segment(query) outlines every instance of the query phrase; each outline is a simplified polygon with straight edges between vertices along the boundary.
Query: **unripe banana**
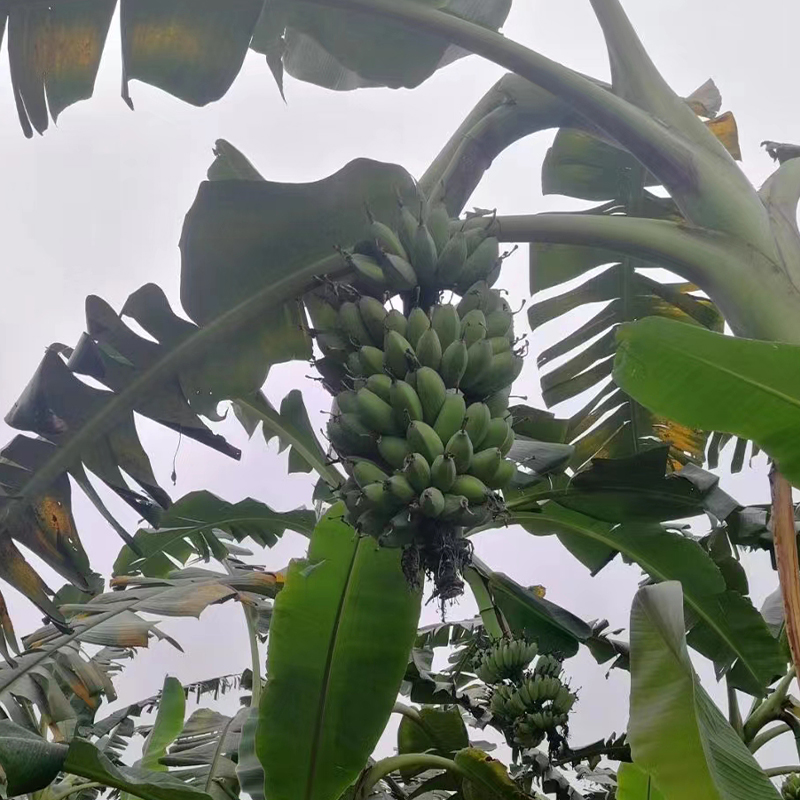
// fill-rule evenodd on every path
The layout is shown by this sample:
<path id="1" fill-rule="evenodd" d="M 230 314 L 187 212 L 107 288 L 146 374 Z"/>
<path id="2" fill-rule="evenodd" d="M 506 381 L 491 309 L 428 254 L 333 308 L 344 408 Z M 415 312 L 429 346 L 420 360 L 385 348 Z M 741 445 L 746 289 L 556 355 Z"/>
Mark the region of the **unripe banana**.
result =
<path id="1" fill-rule="evenodd" d="M 414 351 L 409 341 L 393 330 L 387 332 L 384 342 L 384 364 L 391 372 L 395 377 L 400 378 L 404 377 L 409 368 L 409 364 L 415 359 Z"/>
<path id="2" fill-rule="evenodd" d="M 470 504 L 474 504 L 478 505 L 487 501 L 490 495 L 489 490 L 485 484 L 477 478 L 473 476 L 465 474 L 460 474 L 451 489 L 452 494 L 460 494 L 467 498 Z"/>
<path id="3" fill-rule="evenodd" d="M 566 686 L 562 686 L 553 700 L 553 709 L 560 714 L 567 714 L 573 706 L 576 698 L 569 690 Z"/>
<path id="4" fill-rule="evenodd" d="M 451 304 L 438 304 L 433 307 L 431 321 L 431 325 L 438 335 L 443 352 L 455 341 L 460 338 L 461 330 L 461 321 L 456 307 Z"/>
<path id="5" fill-rule="evenodd" d="M 382 267 L 380 263 L 370 256 L 357 253 L 346 253 L 345 258 L 348 265 L 355 270 L 359 278 L 363 280 L 366 285 L 372 289 L 377 290 L 385 290 L 387 286 L 387 281 Z"/>
<path id="6" fill-rule="evenodd" d="M 400 209 L 398 229 L 398 236 L 404 248 L 409 256 L 413 259 L 413 254 L 414 242 L 418 221 L 408 208 L 400 200 L 399 205 Z"/>
<path id="7" fill-rule="evenodd" d="M 462 320 L 471 310 L 481 310 L 485 312 L 485 299 L 491 290 L 484 281 L 478 281 L 462 293 L 462 298 L 457 307 L 458 312 Z"/>
<path id="8" fill-rule="evenodd" d="M 433 487 L 443 492 L 448 492 L 455 482 L 457 475 L 456 467 L 453 458 L 448 454 L 443 454 L 435 459 L 431 467 L 431 480 Z"/>
<path id="9" fill-rule="evenodd" d="M 447 391 L 443 380 L 437 371 L 428 367 L 422 367 L 416 371 L 416 390 L 422 405 L 424 421 L 431 425 L 435 423 L 447 397 Z"/>
<path id="10" fill-rule="evenodd" d="M 496 266 L 500 256 L 499 241 L 494 237 L 486 237 L 468 257 L 463 267 L 459 282 L 461 288 L 467 288 L 473 285 L 477 280 L 485 280 Z"/>
<path id="11" fill-rule="evenodd" d="M 501 453 L 505 456 L 508 454 L 512 447 L 515 440 L 515 434 L 512 428 L 509 428 L 509 430 L 505 440 L 500 446 Z"/>
<path id="12" fill-rule="evenodd" d="M 379 453 L 385 462 L 393 468 L 399 470 L 403 468 L 406 459 L 410 454 L 410 449 L 407 440 L 403 437 L 383 436 L 379 438 L 377 445 Z"/>
<path id="13" fill-rule="evenodd" d="M 494 356 L 492 351 L 492 347 L 489 341 L 484 339 L 473 344 L 468 350 L 468 361 L 466 370 L 460 385 L 467 390 L 471 390 L 480 382 L 485 378 L 485 374 L 491 366 Z"/>
<path id="14" fill-rule="evenodd" d="M 445 503 L 443 493 L 437 488 L 432 486 L 424 490 L 420 496 L 419 502 L 420 510 L 424 515 L 430 518 L 435 519 L 439 517 L 444 509 Z"/>
<path id="15" fill-rule="evenodd" d="M 363 369 L 360 358 L 359 353 L 356 351 L 350 353 L 347 357 L 345 364 L 345 368 L 348 374 L 353 378 L 357 378 L 363 375 Z"/>
<path id="16" fill-rule="evenodd" d="M 386 481 L 389 476 L 374 463 L 366 459 L 353 459 L 353 477 L 358 485 L 362 489 L 369 484 Z"/>
<path id="17" fill-rule="evenodd" d="M 462 394 L 454 392 L 448 392 L 433 427 L 440 439 L 444 442 L 449 442 L 450 438 L 462 428 L 466 411 L 466 404 Z"/>
<path id="18" fill-rule="evenodd" d="M 384 321 L 384 332 L 394 331 L 404 337 L 407 331 L 407 326 L 408 322 L 406 317 L 399 311 L 395 309 L 391 309 L 387 314 Z"/>
<path id="19" fill-rule="evenodd" d="M 466 409 L 464 428 L 470 437 L 474 449 L 478 450 L 486 436 L 491 420 L 491 415 L 488 407 L 483 403 L 473 403 Z"/>
<path id="20" fill-rule="evenodd" d="M 354 413 L 345 413 L 339 415 L 328 422 L 327 429 L 328 436 L 335 449 L 342 455 L 350 455 L 368 457 L 377 452 L 377 445 L 374 435 L 363 424 L 358 414 Z"/>
<path id="21" fill-rule="evenodd" d="M 474 343 L 487 337 L 487 328 L 485 315 L 481 310 L 475 309 L 464 316 L 461 321 L 461 335 L 468 348 Z"/>
<path id="22" fill-rule="evenodd" d="M 367 378 L 366 383 L 366 388 L 378 396 L 386 402 L 390 402 L 391 393 L 392 380 L 389 376 L 382 372 L 379 374 L 374 374 Z"/>
<path id="23" fill-rule="evenodd" d="M 479 477 L 491 488 L 496 490 L 505 488 L 512 480 L 516 473 L 516 466 L 513 461 L 501 459 L 501 451 L 497 448 L 477 454 L 472 464 L 485 453 L 492 453 L 496 452 L 499 460 L 491 476 L 488 477 L 484 474 L 473 473 Z M 487 471 L 489 467 L 487 464 Z"/>
<path id="24" fill-rule="evenodd" d="M 498 337 L 513 338 L 513 316 L 508 312 L 500 310 L 496 310 L 486 316 L 487 336 L 489 338 Z"/>
<path id="25" fill-rule="evenodd" d="M 460 516 L 469 509 L 469 504 L 465 496 L 449 493 L 445 495 L 445 505 L 442 514 L 443 520 L 451 520 Z"/>
<path id="26" fill-rule="evenodd" d="M 492 417 L 501 417 L 508 411 L 509 404 L 512 387 L 509 385 L 504 388 L 496 392 L 485 400 L 486 403 L 490 410 Z"/>
<path id="27" fill-rule="evenodd" d="M 512 347 L 511 340 L 503 336 L 498 337 L 491 337 L 489 340 L 492 345 L 493 352 L 495 355 L 510 351 Z"/>
<path id="28" fill-rule="evenodd" d="M 403 475 L 399 473 L 395 473 L 385 481 L 386 489 L 398 500 L 404 505 L 408 505 L 416 498 L 417 494 L 408 479 Z"/>
<path id="29" fill-rule="evenodd" d="M 321 296 L 317 291 L 310 291 L 303 298 L 311 322 L 314 329 L 320 331 L 329 331 L 334 329 L 338 323 L 338 307 L 331 304 L 326 298 Z"/>
<path id="30" fill-rule="evenodd" d="M 449 229 L 450 221 L 450 217 L 446 207 L 443 203 L 438 202 L 426 208 L 426 223 L 431 236 L 436 246 L 437 252 L 441 253 L 447 244 L 450 238 L 450 233 Z"/>
<path id="31" fill-rule="evenodd" d="M 509 351 L 492 356 L 491 362 L 474 385 L 474 391 L 487 395 L 493 394 L 502 388 L 512 384 L 520 374 L 524 362 L 522 358 Z"/>
<path id="32" fill-rule="evenodd" d="M 431 327 L 423 333 L 418 342 L 415 349 L 417 358 L 422 365 L 426 366 L 438 371 L 440 367 L 442 359 L 442 348 L 437 334 Z"/>
<path id="33" fill-rule="evenodd" d="M 383 511 L 379 509 L 370 509 L 359 516 L 355 526 L 359 533 L 377 538 L 379 538 L 387 528 L 389 519 Z"/>
<path id="34" fill-rule="evenodd" d="M 493 488 L 492 483 L 494 477 L 502 460 L 502 455 L 498 448 L 492 448 L 475 453 L 468 473 L 480 479 L 489 486 Z"/>
<path id="35" fill-rule="evenodd" d="M 781 788 L 781 795 L 784 800 L 800 800 L 800 774 L 794 773 L 789 776 L 784 782 Z"/>
<path id="36" fill-rule="evenodd" d="M 352 353 L 352 348 L 350 344 L 341 333 L 333 331 L 319 334 L 316 337 L 316 341 L 322 353 L 326 356 L 342 363 L 346 362 L 348 357 Z"/>
<path id="37" fill-rule="evenodd" d="M 397 498 L 391 498 L 385 489 L 383 482 L 376 482 L 365 486 L 362 491 L 365 498 L 370 507 L 378 509 L 382 509 L 391 510 L 396 508 Z"/>
<path id="38" fill-rule="evenodd" d="M 396 435 L 401 433 L 402 431 L 396 420 L 391 405 L 367 388 L 362 388 L 357 393 L 359 413 L 366 426 L 377 433 L 385 435 Z"/>
<path id="39" fill-rule="evenodd" d="M 437 247 L 424 220 L 420 219 L 415 232 L 413 247 L 411 253 L 411 261 L 421 284 L 426 285 L 431 285 L 435 284 L 436 266 L 438 258 Z"/>
<path id="40" fill-rule="evenodd" d="M 436 273 L 437 282 L 440 286 L 449 287 L 458 282 L 461 272 L 468 256 L 466 235 L 461 231 L 457 231 L 441 251 L 437 262 Z"/>
<path id="41" fill-rule="evenodd" d="M 413 452 L 421 453 L 431 465 L 438 456 L 443 454 L 444 450 L 444 446 L 441 440 L 432 428 L 428 424 L 418 421 L 414 421 L 409 427 L 406 435 L 410 446 Z"/>
<path id="42" fill-rule="evenodd" d="M 380 249 L 386 253 L 395 255 L 407 259 L 408 255 L 397 234 L 387 225 L 376 220 L 368 210 L 368 214 L 370 221 L 370 235 Z"/>
<path id="43" fill-rule="evenodd" d="M 451 343 L 443 353 L 440 370 L 444 383 L 447 388 L 458 388 L 467 368 L 468 362 L 468 350 L 466 345 L 463 340 L 458 340 Z"/>
<path id="44" fill-rule="evenodd" d="M 562 665 L 560 661 L 554 657 L 549 655 L 540 655 L 534 669 L 536 675 L 556 677 L 561 673 Z"/>
<path id="45" fill-rule="evenodd" d="M 335 399 L 332 411 L 333 415 L 335 416 L 341 413 L 357 413 L 357 397 L 355 392 L 351 390 L 344 390 L 337 395 Z"/>
<path id="46" fill-rule="evenodd" d="M 489 423 L 486 434 L 478 449 L 483 450 L 491 448 L 499 448 L 505 441 L 510 427 L 507 421 L 501 418 L 492 418 Z"/>
<path id="47" fill-rule="evenodd" d="M 511 696 L 508 702 L 508 706 L 518 715 L 522 715 L 527 711 L 527 707 L 519 691 L 515 691 Z"/>
<path id="48" fill-rule="evenodd" d="M 446 448 L 446 452 L 453 457 L 457 472 L 460 475 L 468 471 L 473 457 L 473 446 L 470 437 L 464 430 L 460 430 L 449 439 Z M 453 493 L 458 494 L 462 494 L 467 497 L 470 502 L 474 502 L 472 496 L 466 492 L 453 488 Z M 479 500 L 476 502 L 483 502 L 483 500 Z"/>
<path id="49" fill-rule="evenodd" d="M 400 292 L 407 291 L 414 288 L 418 285 L 418 277 L 411 263 L 404 258 L 395 254 L 385 253 L 381 265 L 387 282 L 391 289 Z"/>
<path id="50" fill-rule="evenodd" d="M 420 493 L 430 486 L 431 480 L 431 468 L 429 462 L 422 454 L 417 452 L 411 454 L 406 458 L 403 469 L 404 474 L 415 491 Z"/>
<path id="51" fill-rule="evenodd" d="M 366 376 L 380 375 L 384 375 L 384 352 L 375 346 L 362 346 L 358 352 L 359 360 L 362 374 Z"/>
<path id="52" fill-rule="evenodd" d="M 411 421 L 423 419 L 423 409 L 419 396 L 413 387 L 403 380 L 398 380 L 391 383 L 390 394 L 390 403 L 395 413 L 396 420 L 403 432 Z"/>
<path id="53" fill-rule="evenodd" d="M 471 255 L 480 244 L 487 238 L 488 234 L 487 230 L 489 226 L 483 226 L 481 227 L 471 227 L 465 231 L 468 247 L 468 253 Z"/>
<path id="54" fill-rule="evenodd" d="M 428 316 L 421 307 L 417 306 L 411 310 L 408 319 L 408 324 L 406 336 L 407 339 L 416 352 L 420 337 L 431 327 L 431 322 Z"/>

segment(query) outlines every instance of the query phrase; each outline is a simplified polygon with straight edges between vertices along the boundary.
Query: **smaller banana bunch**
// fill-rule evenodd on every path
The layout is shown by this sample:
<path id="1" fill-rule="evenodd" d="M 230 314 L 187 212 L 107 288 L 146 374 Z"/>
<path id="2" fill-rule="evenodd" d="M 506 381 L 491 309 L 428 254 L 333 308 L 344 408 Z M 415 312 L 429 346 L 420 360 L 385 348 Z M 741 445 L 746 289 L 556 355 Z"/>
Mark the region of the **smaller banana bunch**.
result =
<path id="1" fill-rule="evenodd" d="M 422 206 L 418 215 L 413 214 L 401 201 L 396 231 L 386 223 L 376 220 L 368 209 L 369 237 L 355 245 L 352 250 L 340 252 L 369 292 L 406 292 L 417 288 L 453 289 L 461 295 L 477 281 L 482 280 L 493 286 L 499 277 L 502 260 L 498 239 L 490 234 L 494 220 L 465 229 L 465 224 L 458 220 L 451 220 L 444 205 Z"/>
<path id="2" fill-rule="evenodd" d="M 503 727 L 511 743 L 521 747 L 537 747 L 544 739 L 564 738 L 558 731 L 566 729 L 571 709 L 578 698 L 562 680 L 562 663 L 551 655 L 539 655 L 533 670 L 525 670 L 536 651 L 536 646 L 519 640 L 504 640 L 495 644 L 481 655 L 477 674 L 479 678 L 493 686 L 489 709 Z"/>
<path id="3" fill-rule="evenodd" d="M 503 639 L 496 643 L 487 650 L 483 651 L 476 660 L 475 668 L 477 677 L 486 684 L 492 685 L 500 683 L 504 680 L 519 678 L 538 653 L 538 647 L 534 641 L 529 643 L 519 639 Z"/>
<path id="4" fill-rule="evenodd" d="M 783 800 L 800 800 L 800 774 L 794 773 L 786 778 L 781 789 L 781 793 Z"/>

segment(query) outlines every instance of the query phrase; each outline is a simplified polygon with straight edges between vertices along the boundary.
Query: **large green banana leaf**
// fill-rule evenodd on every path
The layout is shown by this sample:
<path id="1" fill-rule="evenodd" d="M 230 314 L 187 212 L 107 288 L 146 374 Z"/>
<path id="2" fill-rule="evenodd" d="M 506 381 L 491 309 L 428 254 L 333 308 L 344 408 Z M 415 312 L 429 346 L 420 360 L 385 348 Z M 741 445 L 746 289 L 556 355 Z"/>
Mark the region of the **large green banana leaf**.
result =
<path id="1" fill-rule="evenodd" d="M 667 443 L 675 466 L 690 461 L 702 463 L 707 435 L 700 430 L 678 424 L 641 406 L 610 381 L 616 347 L 615 330 L 620 324 L 650 316 L 678 319 L 711 329 L 722 329 L 721 314 L 706 300 L 696 295 L 692 285 L 660 282 L 642 272 L 643 268 L 658 266 L 600 248 L 568 245 L 532 244 L 531 249 L 530 277 L 533 296 L 564 285 L 595 271 L 591 277 L 530 307 L 528 316 L 532 330 L 567 313 L 594 303 L 605 303 L 600 310 L 538 356 L 538 365 L 545 369 L 540 380 L 546 405 L 558 405 L 592 389 L 594 394 L 568 421 L 565 440 L 577 445 L 571 466 L 578 468 L 594 457 L 615 458 L 637 454 L 659 442 Z M 587 132 L 564 127 L 558 133 L 543 165 L 543 191 L 587 199 L 609 201 L 585 214 L 622 214 L 659 219 L 681 218 L 672 201 L 659 199 L 644 188 L 651 183 L 631 155 Z"/>
<path id="2" fill-rule="evenodd" d="M 268 681 L 261 703 L 256 748 L 265 772 L 265 795 L 272 800 L 336 800 L 362 771 L 386 724 L 395 703 L 415 637 L 422 590 L 410 588 L 400 566 L 400 550 L 379 548 L 375 540 L 360 537 L 342 520 L 343 504 L 336 504 L 320 522 L 312 537 L 307 560 L 292 564 L 285 585 L 275 604 L 267 660 Z"/>
<path id="3" fill-rule="evenodd" d="M 468 53 L 438 38 L 415 33 L 397 24 L 369 19 L 362 14 L 324 8 L 300 2 L 250 0 L 74 0 L 12 0 L 0 9 L 0 42 L 7 27 L 11 84 L 24 134 L 43 133 L 70 104 L 91 97 L 113 15 L 119 4 L 123 98 L 131 107 L 130 80 L 138 80 L 157 87 L 192 105 L 202 106 L 222 98 L 237 77 L 249 47 L 264 54 L 282 89 L 284 67 L 294 77 L 330 88 L 350 89 L 362 86 L 416 86 L 438 69 Z M 512 0 L 443 0 L 436 5 L 450 13 L 496 30 L 505 22 Z"/>
<path id="4" fill-rule="evenodd" d="M 136 544 L 106 510 L 85 473 L 87 468 L 155 526 L 171 500 L 157 483 L 147 455 L 137 436 L 134 411 L 237 459 L 240 454 L 199 418 L 219 419 L 217 403 L 230 398 L 253 403 L 272 364 L 294 358 L 308 358 L 311 351 L 299 297 L 319 276 L 342 268 L 332 247 L 351 244 L 363 236 L 365 202 L 379 218 L 393 219 L 398 191 L 410 202 L 416 196 L 410 176 L 401 167 L 358 159 L 327 179 L 309 184 L 283 184 L 252 180 L 216 180 L 203 183 L 183 230 L 181 296 L 192 323 L 174 313 L 161 289 L 150 283 L 129 296 L 120 315 L 97 296 L 87 299 L 87 332 L 74 349 L 50 347 L 35 375 L 5 420 L 12 426 L 43 438 L 18 436 L 0 451 L 0 506 L 4 514 L 0 535 L 0 577 L 19 589 L 51 617 L 64 623 L 49 598 L 50 591 L 17 551 L 11 537 L 29 547 L 69 580 L 86 590 L 91 574 L 70 514 L 69 472 L 136 552 Z M 308 455 L 320 447 L 302 430 L 291 443 Z M 129 316 L 153 337 L 140 337 L 121 317 Z M 85 374 L 108 388 L 99 390 L 80 379 Z M 335 483 L 338 473 L 329 467 L 324 474 Z M 127 478 L 133 479 L 143 491 L 133 490 Z M 220 156 L 231 162 L 229 146 Z"/>
<path id="5" fill-rule="evenodd" d="M 785 661 L 778 642 L 772 635 L 764 620 L 747 597 L 728 588 L 722 572 L 705 550 L 689 538 L 654 524 L 611 525 L 548 502 L 539 513 L 513 512 L 512 519 L 534 535 L 556 535 L 571 552 L 593 571 L 597 571 L 617 552 L 637 564 L 656 582 L 680 581 L 683 587 L 684 599 L 692 616 L 693 630 L 692 644 L 726 668 L 738 658 L 730 678 L 744 690 L 757 695 L 785 670 Z"/>
<path id="6" fill-rule="evenodd" d="M 615 365 L 615 380 L 641 403 L 684 424 L 703 426 L 752 440 L 775 459 L 780 469 L 793 484 L 800 487 L 800 374 L 797 369 L 800 346 L 732 338 L 669 320 L 650 319 L 622 328 L 619 333 L 620 346 Z"/>
<path id="7" fill-rule="evenodd" d="M 665 800 L 778 800 L 779 795 L 748 749 L 701 686 L 693 670 L 684 635 L 683 601 L 680 583 L 671 582 L 640 589 L 634 601 L 631 617 L 631 712 L 628 734 L 634 762 L 652 777 Z"/>

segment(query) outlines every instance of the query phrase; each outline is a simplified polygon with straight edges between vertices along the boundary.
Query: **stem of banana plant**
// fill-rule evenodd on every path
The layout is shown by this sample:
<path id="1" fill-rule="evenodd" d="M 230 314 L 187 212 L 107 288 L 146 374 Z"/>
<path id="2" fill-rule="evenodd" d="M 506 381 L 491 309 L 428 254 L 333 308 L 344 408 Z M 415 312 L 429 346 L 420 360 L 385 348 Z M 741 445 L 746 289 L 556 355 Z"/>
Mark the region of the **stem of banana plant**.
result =
<path id="1" fill-rule="evenodd" d="M 758 750 L 769 742 L 778 737 L 791 730 L 788 725 L 782 723 L 771 729 L 755 736 L 749 746 L 750 753 L 756 753 Z"/>
<path id="2" fill-rule="evenodd" d="M 246 621 L 250 646 L 251 658 L 252 682 L 251 697 L 251 708 L 258 708 L 260 701 L 260 697 L 262 685 L 261 668 L 261 658 L 258 645 L 257 626 L 254 611 L 243 605 L 243 609 Z"/>
<path id="3" fill-rule="evenodd" d="M 98 782 L 91 781 L 89 782 L 84 782 L 73 785 L 60 792 L 56 792 L 50 796 L 50 800 L 61 800 L 79 792 L 90 789 L 108 788 L 105 784 Z"/>
<path id="4" fill-rule="evenodd" d="M 745 743 L 752 743 L 759 731 L 772 721 L 779 720 L 782 712 L 782 706 L 796 673 L 793 666 L 787 674 L 781 679 L 774 692 L 767 697 L 753 712 L 744 724 L 743 729 L 743 736 Z"/>
<path id="5" fill-rule="evenodd" d="M 473 592 L 485 630 L 492 639 L 503 639 L 507 634 L 505 623 L 490 594 L 480 574 L 472 568 L 464 570 L 464 577 Z"/>
<path id="6" fill-rule="evenodd" d="M 796 748 L 799 756 L 800 756 L 800 721 L 790 711 L 783 711 L 779 716 L 779 718 L 792 732 L 794 736 Z"/>
<path id="7" fill-rule="evenodd" d="M 729 679 L 726 677 L 726 684 L 729 715 L 729 722 L 739 735 L 743 737 L 743 722 L 736 692 Z"/>
<path id="8" fill-rule="evenodd" d="M 443 769 L 466 777 L 465 773 L 453 760 L 431 754 L 421 753 L 410 753 L 387 758 L 377 762 L 366 774 L 359 788 L 362 796 L 366 797 L 371 789 L 381 780 L 393 772 L 406 768 L 422 767 L 434 769 Z"/>
<path id="9" fill-rule="evenodd" d="M 766 776 L 771 778 L 800 772 L 800 765 L 795 765 L 791 766 L 784 766 L 766 769 L 765 772 Z"/>
<path id="10" fill-rule="evenodd" d="M 791 484 L 773 467 L 770 473 L 772 495 L 771 523 L 776 561 L 783 602 L 785 625 L 795 673 L 800 669 L 800 562 L 798 558 L 797 537 Z"/>

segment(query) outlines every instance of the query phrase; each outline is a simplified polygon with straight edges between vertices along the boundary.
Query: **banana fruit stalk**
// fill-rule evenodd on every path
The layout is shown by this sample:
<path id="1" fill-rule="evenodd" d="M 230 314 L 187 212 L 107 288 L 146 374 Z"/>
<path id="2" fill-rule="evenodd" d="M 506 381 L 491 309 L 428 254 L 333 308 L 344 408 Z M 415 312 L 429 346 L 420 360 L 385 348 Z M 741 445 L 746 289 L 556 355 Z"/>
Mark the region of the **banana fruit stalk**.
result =
<path id="1" fill-rule="evenodd" d="M 409 575 L 417 564 L 436 579 L 436 592 L 444 601 L 459 595 L 464 587 L 459 573 L 469 563 L 470 549 L 462 531 L 481 526 L 503 513 L 502 491 L 516 475 L 516 465 L 506 457 L 515 440 L 508 408 L 511 385 L 519 374 L 524 361 L 514 333 L 514 315 L 501 293 L 493 289 L 502 260 L 497 239 L 489 234 L 492 223 L 465 232 L 462 224 L 448 219 L 443 205 L 414 210 L 401 206 L 397 225 L 376 220 L 369 211 L 366 238 L 341 255 L 352 271 L 353 284 L 322 283 L 305 300 L 321 356 L 315 362 L 325 386 L 336 396 L 327 430 L 332 449 L 344 465 L 349 478 L 339 491 L 347 509 L 347 519 L 361 534 L 375 536 L 383 545 L 415 550 L 403 558 Z M 512 658 L 521 670 L 535 655 L 528 645 Z M 458 292 L 452 303 L 435 302 L 443 289 Z M 405 312 L 392 308 L 392 297 L 399 294 Z"/>

